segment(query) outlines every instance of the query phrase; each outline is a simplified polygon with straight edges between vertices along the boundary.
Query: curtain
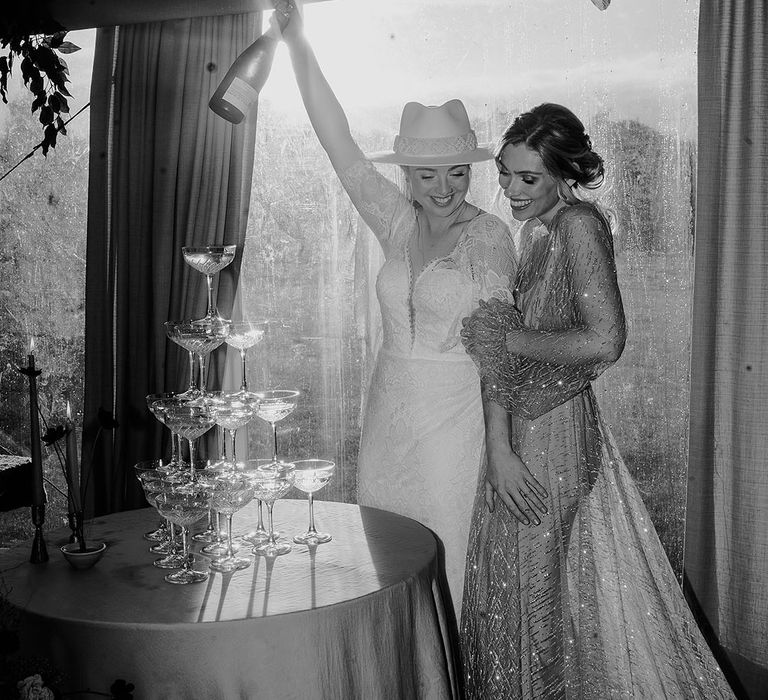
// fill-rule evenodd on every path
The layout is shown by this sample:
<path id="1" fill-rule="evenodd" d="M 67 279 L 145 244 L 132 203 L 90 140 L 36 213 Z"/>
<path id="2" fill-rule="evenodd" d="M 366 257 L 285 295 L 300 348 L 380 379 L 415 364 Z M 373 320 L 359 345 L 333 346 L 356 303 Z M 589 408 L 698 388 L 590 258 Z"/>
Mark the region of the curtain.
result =
<path id="1" fill-rule="evenodd" d="M 743 697 L 764 698 L 768 681 L 768 466 L 768 250 L 766 243 L 768 163 L 768 5 L 762 0 L 724 0 L 701 2 L 699 32 L 699 145 L 690 416 L 690 455 L 686 531 L 685 566 L 687 593 L 715 638 L 724 667 L 734 675 Z"/>
<path id="2" fill-rule="evenodd" d="M 168 436 L 147 410 L 145 398 L 148 393 L 182 390 L 189 384 L 187 354 L 165 338 L 164 321 L 200 317 L 207 310 L 205 277 L 184 263 L 181 246 L 239 243 L 236 260 L 216 276 L 218 307 L 223 316 L 232 315 L 245 231 L 253 164 L 256 120 L 253 115 L 235 128 L 207 108 L 208 99 L 235 58 L 258 35 L 260 12 L 234 16 L 195 18 L 98 30 L 92 87 L 90 170 L 86 287 L 85 378 L 83 455 L 95 451 L 89 512 L 104 514 L 144 504 L 132 469 L 134 462 L 158 457 Z M 97 438 L 96 417 L 100 408 L 111 411 L 120 427 Z M 224 363 L 213 363 L 210 371 L 221 374 Z"/>

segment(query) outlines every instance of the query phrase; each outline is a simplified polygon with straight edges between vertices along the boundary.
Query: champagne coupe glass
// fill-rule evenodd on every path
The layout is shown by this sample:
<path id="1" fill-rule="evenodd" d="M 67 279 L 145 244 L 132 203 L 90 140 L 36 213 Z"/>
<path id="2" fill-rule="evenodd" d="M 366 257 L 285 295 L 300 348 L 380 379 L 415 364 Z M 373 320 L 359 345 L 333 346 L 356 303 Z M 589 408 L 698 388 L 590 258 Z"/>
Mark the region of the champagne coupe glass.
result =
<path id="1" fill-rule="evenodd" d="M 210 392 L 205 396 L 213 412 L 216 424 L 223 428 L 225 446 L 227 441 L 231 444 L 231 449 L 225 449 L 226 456 L 222 466 L 225 470 L 232 471 L 238 468 L 238 462 L 236 454 L 236 434 L 238 429 L 248 424 L 256 414 L 259 400 L 255 393 L 249 392 Z"/>
<path id="2" fill-rule="evenodd" d="M 294 460 L 294 487 L 307 494 L 309 507 L 309 525 L 307 531 L 293 538 L 294 543 L 313 545 L 325 543 L 331 540 L 333 536 L 328 533 L 319 532 L 315 529 L 313 506 L 313 494 L 327 484 L 334 472 L 335 466 L 334 462 L 320 459 Z"/>
<path id="3" fill-rule="evenodd" d="M 150 411 L 157 420 L 167 427 L 165 416 L 165 410 L 167 406 L 182 404 L 187 400 L 184 394 L 178 394 L 170 392 L 148 394 L 146 397 L 146 402 Z M 181 456 L 181 436 L 171 430 L 171 461 L 158 466 L 165 471 L 171 471 L 188 466 L 183 460 Z"/>
<path id="4" fill-rule="evenodd" d="M 206 278 L 208 302 L 206 316 L 202 319 L 213 319 L 226 320 L 220 316 L 213 299 L 212 281 L 213 275 L 231 263 L 234 258 L 236 250 L 236 245 L 212 245 L 198 247 L 184 246 L 182 250 L 185 262 L 193 268 L 204 274 Z"/>
<path id="5" fill-rule="evenodd" d="M 156 507 L 155 500 L 158 494 L 162 492 L 162 484 L 167 474 L 161 470 L 163 460 L 150 460 L 140 462 L 134 465 L 134 472 L 142 487 L 146 498 L 151 506 Z M 165 517 L 163 523 L 164 539 L 156 545 L 150 548 L 149 552 L 166 555 L 154 560 L 153 565 L 159 568 L 177 569 L 183 566 L 184 558 L 178 550 L 175 534 L 174 524 Z"/>
<path id="6" fill-rule="evenodd" d="M 296 390 L 280 390 L 276 389 L 256 392 L 259 401 L 256 416 L 269 423 L 272 429 L 273 445 L 273 461 L 263 468 L 269 469 L 279 467 L 282 463 L 278 458 L 277 437 L 276 424 L 292 413 L 296 406 L 296 400 L 300 393 Z"/>
<path id="7" fill-rule="evenodd" d="M 165 519 L 161 519 L 161 521 L 156 528 L 143 534 L 143 538 L 148 541 L 153 542 L 162 547 L 167 548 L 167 544 L 169 540 L 169 535 L 172 534 L 172 529 L 169 533 L 168 523 Z M 142 472 L 149 471 L 148 477 L 158 472 L 151 471 L 158 467 L 162 468 L 163 464 L 163 460 L 149 460 L 137 463 L 134 467 L 134 472 L 141 485 L 150 504 L 153 505 L 147 492 L 141 477 Z M 151 547 L 150 551 L 153 551 Z"/>
<path id="8" fill-rule="evenodd" d="M 257 545 L 262 543 L 269 539 L 269 533 L 264 525 L 263 512 L 263 501 L 257 497 L 258 511 L 258 521 L 255 529 L 245 534 L 238 537 L 238 539 L 243 541 L 252 545 Z M 247 460 L 243 465 L 243 469 L 246 473 L 250 473 L 254 469 L 264 470 L 273 462 L 269 459 L 260 458 Z M 279 539 L 280 533 L 275 531 L 275 537 Z"/>
<path id="9" fill-rule="evenodd" d="M 199 365 L 198 380 L 198 386 L 189 388 L 184 394 L 187 398 L 194 399 L 198 398 L 205 394 L 206 382 L 206 374 L 205 369 L 206 359 L 210 353 L 224 343 L 229 333 L 229 323 L 215 318 L 196 321 L 185 320 L 179 321 L 169 321 L 164 324 L 167 337 L 197 357 Z"/>
<path id="10" fill-rule="evenodd" d="M 186 402 L 178 404 L 168 405 L 164 411 L 166 425 L 174 432 L 187 439 L 189 446 L 189 475 L 191 482 L 196 479 L 196 465 L 197 459 L 196 440 L 209 430 L 215 423 L 214 416 L 209 404 L 194 402 Z"/>
<path id="11" fill-rule="evenodd" d="M 209 506 L 209 495 L 203 484 L 190 480 L 185 483 L 162 480 L 159 486 L 159 491 L 155 497 L 155 505 L 160 514 L 172 522 L 180 526 L 182 534 L 182 551 L 183 563 L 181 569 L 165 576 L 164 580 L 170 583 L 183 585 L 205 581 L 208 577 L 208 572 L 200 571 L 193 568 L 195 557 L 189 547 L 189 527 L 205 516 Z"/>
<path id="12" fill-rule="evenodd" d="M 206 526 L 204 530 L 191 536 L 192 541 L 205 544 L 200 551 L 205 555 L 214 558 L 223 555 L 226 550 L 226 542 L 225 533 L 222 533 L 220 513 L 209 503 Z M 203 480 L 206 484 L 224 468 L 224 461 L 220 460 L 197 472 L 197 480 Z"/>
<path id="13" fill-rule="evenodd" d="M 246 371 L 246 354 L 247 350 L 262 341 L 266 333 L 267 323 L 264 321 L 241 321 L 231 323 L 230 332 L 226 340 L 227 345 L 239 350 L 241 361 L 241 369 L 242 375 L 240 391 L 244 393 L 248 391 Z"/>
<path id="14" fill-rule="evenodd" d="M 215 557 L 211 563 L 211 569 L 219 572 L 226 573 L 246 568 L 251 565 L 251 557 L 237 556 L 232 537 L 232 521 L 234 513 L 249 503 L 254 498 L 254 487 L 250 479 L 245 474 L 229 472 L 213 472 L 210 476 L 204 478 L 204 482 L 209 491 L 211 508 L 227 517 L 226 540 L 226 546 L 222 556 Z"/>
<path id="15" fill-rule="evenodd" d="M 279 542 L 274 530 L 273 517 L 273 509 L 275 501 L 285 495 L 290 489 L 294 481 L 294 469 L 291 463 L 282 463 L 266 470 L 258 464 L 254 466 L 246 463 L 245 472 L 253 485 L 255 497 L 266 504 L 268 512 L 268 540 L 254 547 L 253 552 L 261 556 L 274 557 L 285 554 L 291 551 L 291 545 L 286 542 Z"/>

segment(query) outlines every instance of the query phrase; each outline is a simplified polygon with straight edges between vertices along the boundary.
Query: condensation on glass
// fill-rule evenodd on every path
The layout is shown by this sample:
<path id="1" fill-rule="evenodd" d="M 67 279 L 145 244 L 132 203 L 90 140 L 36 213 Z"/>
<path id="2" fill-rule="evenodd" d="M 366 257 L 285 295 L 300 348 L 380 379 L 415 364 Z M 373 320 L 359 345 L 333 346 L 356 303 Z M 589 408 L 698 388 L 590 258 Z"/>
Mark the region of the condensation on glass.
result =
<path id="1" fill-rule="evenodd" d="M 433 0 L 421 1 L 332 0 L 305 8 L 307 30 L 330 82 L 347 111 L 352 129 L 363 150 L 389 149 L 403 104 L 411 99 L 437 105 L 457 96 L 466 103 L 481 141 L 493 142 L 518 111 L 545 101 L 561 102 L 584 118 L 596 148 L 605 155 L 609 178 L 599 196 L 615 214 L 615 239 L 622 291 L 629 324 L 629 339 L 622 359 L 599 380 L 596 390 L 623 455 L 639 486 L 674 567 L 681 572 L 686 473 L 694 180 L 696 120 L 695 101 L 697 3 L 614 3 L 602 13 L 588 0 L 562 0 L 558 2 Z M 303 393 L 296 411 L 278 428 L 281 455 L 333 459 L 339 466 L 322 497 L 355 501 L 355 469 L 370 338 L 368 318 L 376 314 L 360 275 L 365 263 L 376 264 L 375 249 L 358 237 L 358 220 L 304 116 L 286 54 L 282 46 L 260 99 L 254 176 L 240 295 L 245 316 L 273 318 L 266 340 L 248 352 L 250 388 L 297 388 Z M 0 369 L 2 450 L 24 450 L 27 441 L 25 416 L 8 408 L 24 402 L 22 381 L 12 368 L 34 333 L 56 369 L 45 381 L 52 398 L 81 391 L 83 334 L 86 181 L 75 183 L 60 173 L 75 164 L 84 173 L 88 140 L 74 125 L 46 159 L 33 158 L 3 182 L 2 262 L 3 327 L 8 329 Z M 26 141 L 31 149 L 40 138 L 23 105 L 8 108 L 0 129 L 6 166 Z M 470 200 L 499 214 L 493 164 L 475 165 Z M 257 421 L 248 426 L 250 457 L 269 456 L 270 427 Z M 90 76 L 68 56 L 73 81 Z M 69 91 L 87 97 L 87 85 L 76 84 Z M 72 314 L 58 313 L 63 298 Z"/>
<path id="2" fill-rule="evenodd" d="M 42 372 L 38 379 L 39 405 L 45 423 L 63 424 L 68 400 L 78 424 L 83 390 L 84 316 L 87 194 L 88 176 L 88 111 L 83 111 L 67 127 L 68 136 L 62 136 L 44 158 L 38 148 L 30 158 L 23 160 L 43 138 L 37 114 L 30 115 L 31 96 L 22 83 L 19 67 L 15 65 L 8 91 L 9 103 L 0 105 L 0 176 L 7 174 L 0 186 L 0 329 L 0 454 L 29 454 L 29 390 L 27 380 L 14 367 L 26 363 L 31 341 L 34 337 L 36 366 Z M 69 105 L 72 118 L 89 100 L 93 51 L 86 50 L 66 57 L 70 72 Z M 51 449 L 43 449 L 44 473 L 53 484 L 47 487 L 49 516 L 45 527 L 62 526 L 61 512 L 66 513 L 65 481 Z M 32 535 L 28 508 L 0 514 L 0 545 Z M 77 45 L 92 46 L 96 30 L 73 32 L 68 38 Z"/>
<path id="3" fill-rule="evenodd" d="M 681 572 L 687 455 L 689 328 L 692 274 L 694 165 L 696 160 L 695 61 L 697 10 L 695 2 L 673 7 L 661 0 L 639 4 L 615 3 L 602 13 L 589 2 L 463 2 L 449 0 L 420 2 L 359 0 L 307 7 L 306 29 L 329 81 L 348 114 L 352 132 L 364 151 L 389 148 L 405 101 L 439 104 L 458 96 L 466 103 L 480 140 L 493 143 L 518 112 L 545 101 L 564 103 L 584 119 L 596 149 L 604 155 L 609 176 L 598 197 L 612 209 L 621 287 L 629 325 L 629 339 L 623 357 L 596 384 L 601 404 L 677 573 Z M 368 318 L 376 314 L 360 274 L 366 263 L 376 260 L 375 245 L 358 237 L 358 221 L 304 115 L 285 51 L 280 51 L 260 104 L 257 152 L 241 290 L 244 309 L 281 319 L 252 362 L 264 385 L 300 388 L 303 393 L 301 408 L 282 428 L 281 438 L 289 455 L 335 459 L 339 466 L 323 497 L 353 500 L 360 410 L 370 358 Z M 494 165 L 475 165 L 470 200 L 510 220 L 498 199 Z M 250 434 L 252 451 L 266 450 L 266 432 L 255 425 Z M 339 41 L 338 26 L 346 27 Z"/>

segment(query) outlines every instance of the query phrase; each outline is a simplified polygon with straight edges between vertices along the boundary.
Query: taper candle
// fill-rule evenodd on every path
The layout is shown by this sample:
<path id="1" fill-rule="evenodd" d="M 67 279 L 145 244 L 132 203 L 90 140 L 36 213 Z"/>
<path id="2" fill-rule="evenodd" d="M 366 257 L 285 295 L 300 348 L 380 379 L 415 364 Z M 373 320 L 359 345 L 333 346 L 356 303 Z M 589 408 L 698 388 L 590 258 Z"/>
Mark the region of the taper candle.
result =
<path id="1" fill-rule="evenodd" d="M 30 407 L 31 455 L 33 478 L 33 487 L 32 502 L 34 506 L 44 505 L 45 499 L 42 464 L 40 426 L 39 421 L 37 383 L 37 378 L 35 370 L 35 357 L 34 353 L 35 345 L 33 336 L 30 342 L 28 358 L 28 367 L 30 371 L 28 375 L 30 396 Z"/>
<path id="2" fill-rule="evenodd" d="M 77 446 L 77 438 L 75 425 L 72 419 L 72 411 L 70 401 L 67 399 L 66 414 L 67 419 L 66 424 L 67 433 L 66 438 L 66 468 L 69 475 L 69 479 L 70 491 L 68 501 L 70 511 L 81 509 L 82 505 L 80 502 L 80 471 Z"/>

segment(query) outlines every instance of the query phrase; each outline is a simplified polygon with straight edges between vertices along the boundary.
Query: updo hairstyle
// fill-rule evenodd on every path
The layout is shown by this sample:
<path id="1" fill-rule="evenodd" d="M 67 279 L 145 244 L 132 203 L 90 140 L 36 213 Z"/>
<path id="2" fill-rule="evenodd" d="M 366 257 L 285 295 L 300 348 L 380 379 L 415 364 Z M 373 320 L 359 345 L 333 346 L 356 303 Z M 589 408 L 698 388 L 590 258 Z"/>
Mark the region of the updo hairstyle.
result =
<path id="1" fill-rule="evenodd" d="M 575 114 L 563 106 L 551 103 L 544 103 L 517 117 L 504 133 L 495 154 L 498 161 L 503 151 L 509 145 L 523 144 L 540 155 L 549 174 L 564 181 L 574 181 L 576 186 L 591 189 L 599 187 L 604 181 L 604 166 L 602 157 L 592 149 L 591 141 L 582 123 Z"/>

